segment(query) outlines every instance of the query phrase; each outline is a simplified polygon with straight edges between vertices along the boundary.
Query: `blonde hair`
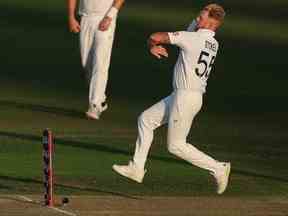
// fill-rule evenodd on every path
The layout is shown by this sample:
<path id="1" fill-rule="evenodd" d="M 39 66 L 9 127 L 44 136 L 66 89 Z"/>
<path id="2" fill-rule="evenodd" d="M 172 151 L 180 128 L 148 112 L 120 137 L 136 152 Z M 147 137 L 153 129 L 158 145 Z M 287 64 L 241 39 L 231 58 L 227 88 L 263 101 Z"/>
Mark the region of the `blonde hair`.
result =
<path id="1" fill-rule="evenodd" d="M 224 20 L 225 15 L 226 15 L 225 11 L 223 7 L 217 4 L 213 3 L 214 4 L 209 4 L 206 6 L 205 6 L 204 10 L 207 10 L 209 13 L 209 17 L 210 17 L 218 21 L 220 22 L 218 23 L 222 23 Z"/>

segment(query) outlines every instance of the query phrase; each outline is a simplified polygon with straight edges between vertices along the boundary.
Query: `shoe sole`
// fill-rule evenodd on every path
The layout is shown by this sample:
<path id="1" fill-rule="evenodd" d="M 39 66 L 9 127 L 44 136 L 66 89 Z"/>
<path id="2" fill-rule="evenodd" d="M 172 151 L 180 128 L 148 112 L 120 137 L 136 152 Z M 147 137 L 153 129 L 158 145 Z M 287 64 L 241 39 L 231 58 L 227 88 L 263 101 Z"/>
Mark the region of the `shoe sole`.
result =
<path id="1" fill-rule="evenodd" d="M 114 171 L 122 176 L 127 178 L 133 181 L 138 183 L 142 183 L 142 180 L 139 180 L 128 175 L 126 173 L 121 171 L 121 169 L 117 168 L 118 166 L 117 165 L 113 165 L 112 167 Z"/>
<path id="2" fill-rule="evenodd" d="M 227 176 L 227 182 L 223 190 L 219 192 L 216 193 L 220 194 L 224 193 L 228 185 L 229 181 L 230 174 L 231 168 L 231 163 L 227 163 L 227 167 L 225 171 L 225 176 Z"/>
<path id="3" fill-rule="evenodd" d="M 86 112 L 86 116 L 88 119 L 95 120 L 99 120 L 99 117 L 98 117 L 93 114 L 89 112 Z"/>

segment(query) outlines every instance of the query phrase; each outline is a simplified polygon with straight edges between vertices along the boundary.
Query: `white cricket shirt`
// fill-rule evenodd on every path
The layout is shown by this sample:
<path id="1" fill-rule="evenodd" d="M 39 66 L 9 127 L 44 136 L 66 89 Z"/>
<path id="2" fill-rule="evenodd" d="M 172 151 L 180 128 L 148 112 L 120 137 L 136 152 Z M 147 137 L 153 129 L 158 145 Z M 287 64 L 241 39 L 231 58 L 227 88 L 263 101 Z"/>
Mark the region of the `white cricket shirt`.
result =
<path id="1" fill-rule="evenodd" d="M 194 32 L 183 31 L 171 33 L 168 33 L 170 40 L 171 44 L 177 45 L 180 49 L 178 59 L 174 67 L 174 71 L 173 84 L 174 89 L 189 89 L 197 91 L 204 93 L 206 90 L 207 81 L 217 54 L 218 48 L 218 43 L 214 37 L 215 32 L 207 29 L 199 29 L 198 31 Z"/>
<path id="2" fill-rule="evenodd" d="M 80 0 L 79 5 L 79 14 L 82 15 L 105 15 L 111 7 L 114 1 L 112 0 Z"/>

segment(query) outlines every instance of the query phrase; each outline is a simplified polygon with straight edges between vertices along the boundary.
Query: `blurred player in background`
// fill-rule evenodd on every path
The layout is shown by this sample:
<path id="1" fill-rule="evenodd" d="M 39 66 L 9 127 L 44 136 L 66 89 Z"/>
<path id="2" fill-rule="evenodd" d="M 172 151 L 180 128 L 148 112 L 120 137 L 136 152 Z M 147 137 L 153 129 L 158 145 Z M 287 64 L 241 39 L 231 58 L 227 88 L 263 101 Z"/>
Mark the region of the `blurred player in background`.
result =
<path id="1" fill-rule="evenodd" d="M 99 119 L 101 113 L 107 109 L 107 104 L 105 103 L 106 97 L 105 93 L 108 77 L 108 73 L 112 48 L 116 23 L 117 15 L 125 0 L 79 0 L 79 8 L 78 12 L 81 17 L 81 22 L 79 23 L 76 17 L 77 0 L 67 0 L 69 27 L 70 31 L 76 33 L 80 32 L 80 47 L 82 64 L 86 73 L 89 85 L 89 107 L 86 113 L 87 117 L 91 119 Z"/>
<path id="2" fill-rule="evenodd" d="M 158 127 L 164 124 L 168 123 L 168 151 L 194 165 L 207 170 L 215 177 L 217 185 L 217 193 L 220 194 L 224 192 L 227 186 L 230 172 L 230 163 L 220 162 L 200 151 L 192 145 L 186 142 L 186 140 L 194 118 L 200 110 L 202 106 L 202 95 L 205 93 L 207 81 L 218 51 L 218 43 L 214 37 L 216 31 L 221 25 L 224 19 L 225 13 L 224 9 L 220 6 L 216 4 L 208 4 L 200 13 L 196 20 L 188 27 L 187 31 L 173 32 L 175 33 L 161 32 L 155 33 L 150 36 L 149 43 L 151 54 L 159 58 L 168 57 L 167 50 L 161 45 L 170 44 L 177 45 L 180 49 L 180 53 L 174 69 L 174 77 L 173 82 L 174 92 L 142 113 L 138 120 L 138 138 L 136 142 L 136 147 L 133 159 L 128 165 L 113 165 L 113 169 L 118 173 L 139 183 L 142 183 L 145 172 L 145 164 L 153 138 L 153 131 Z"/>

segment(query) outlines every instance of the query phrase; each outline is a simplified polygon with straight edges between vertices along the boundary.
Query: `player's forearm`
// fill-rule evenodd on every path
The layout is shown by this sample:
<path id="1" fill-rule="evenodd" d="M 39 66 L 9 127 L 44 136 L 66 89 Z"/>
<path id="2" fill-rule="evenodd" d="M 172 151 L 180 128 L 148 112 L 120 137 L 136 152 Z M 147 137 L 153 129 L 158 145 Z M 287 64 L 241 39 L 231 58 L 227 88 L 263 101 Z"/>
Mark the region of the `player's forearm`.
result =
<path id="1" fill-rule="evenodd" d="M 170 41 L 169 36 L 167 32 L 156 32 L 158 33 L 154 33 L 149 37 L 148 42 L 149 47 L 151 48 L 151 47 L 163 44 L 170 44 Z"/>
<path id="2" fill-rule="evenodd" d="M 67 0 L 67 6 L 68 16 L 69 20 L 71 18 L 75 18 L 75 13 L 77 5 L 77 0 Z"/>

